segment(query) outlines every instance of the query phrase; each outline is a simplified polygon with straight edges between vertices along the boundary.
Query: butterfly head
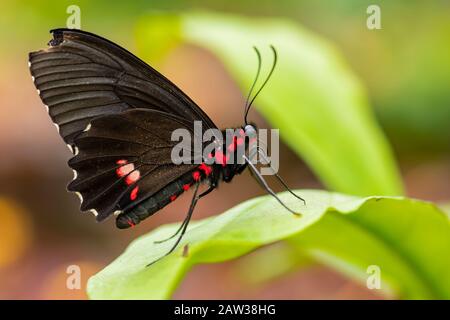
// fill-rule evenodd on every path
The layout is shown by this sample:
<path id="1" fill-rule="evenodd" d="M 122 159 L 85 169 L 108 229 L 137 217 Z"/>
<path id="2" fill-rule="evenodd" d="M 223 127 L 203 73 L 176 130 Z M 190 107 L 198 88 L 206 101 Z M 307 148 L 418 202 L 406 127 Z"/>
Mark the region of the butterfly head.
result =
<path id="1" fill-rule="evenodd" d="M 252 123 L 253 124 L 248 124 L 243 128 L 245 135 L 245 136 L 250 138 L 252 137 L 256 137 L 257 132 L 257 128 L 256 125 Z"/>

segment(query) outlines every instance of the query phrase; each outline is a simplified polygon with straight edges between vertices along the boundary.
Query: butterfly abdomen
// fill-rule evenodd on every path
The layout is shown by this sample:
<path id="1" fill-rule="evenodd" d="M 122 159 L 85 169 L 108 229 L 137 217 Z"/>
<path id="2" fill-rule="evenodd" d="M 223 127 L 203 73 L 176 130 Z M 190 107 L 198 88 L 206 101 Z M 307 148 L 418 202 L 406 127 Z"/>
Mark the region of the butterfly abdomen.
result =
<path id="1" fill-rule="evenodd" d="M 213 171 L 212 167 L 203 163 L 192 171 L 185 174 L 181 177 L 163 188 L 152 196 L 146 199 L 145 200 L 129 209 L 125 208 L 122 213 L 119 214 L 116 219 L 116 226 L 121 229 L 129 228 L 134 226 L 155 213 L 177 199 L 180 195 L 191 188 L 194 184 L 202 182 L 211 178 Z"/>

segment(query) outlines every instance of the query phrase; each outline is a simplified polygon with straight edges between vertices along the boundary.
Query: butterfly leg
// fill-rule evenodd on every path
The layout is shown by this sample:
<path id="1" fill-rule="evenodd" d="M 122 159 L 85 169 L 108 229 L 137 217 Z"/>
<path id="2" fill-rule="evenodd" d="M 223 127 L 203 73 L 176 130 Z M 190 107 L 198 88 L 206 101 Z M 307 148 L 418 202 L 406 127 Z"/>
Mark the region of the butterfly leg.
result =
<path id="1" fill-rule="evenodd" d="M 293 192 L 288 186 L 278 173 L 274 172 L 276 171 L 271 167 L 269 167 L 273 173 L 280 183 L 284 186 L 287 191 L 300 200 L 306 205 L 306 201 L 302 198 Z M 258 148 L 258 152 L 259 154 L 263 159 L 265 161 L 269 164 L 269 160 L 268 159 L 260 148 Z"/>
<path id="2" fill-rule="evenodd" d="M 166 239 L 154 241 L 155 244 L 159 244 L 167 241 L 174 238 L 174 237 L 180 233 L 180 232 L 189 221 L 190 217 L 189 214 L 188 214 L 180 226 L 174 234 L 167 238 Z M 211 192 L 215 188 L 212 186 L 211 185 L 208 189 L 198 196 L 198 199 L 203 198 L 201 197 L 205 196 Z"/>
<path id="3" fill-rule="evenodd" d="M 214 188 L 213 186 L 210 186 L 210 188 L 201 194 L 197 196 L 199 185 L 201 184 L 196 184 L 196 185 L 193 198 L 187 215 L 185 219 L 180 228 L 181 233 L 175 243 L 167 253 L 161 257 L 147 265 L 148 266 L 149 266 L 160 260 L 168 255 L 174 251 L 180 242 L 182 238 L 186 231 L 188 225 L 192 216 L 194 209 L 199 199 L 204 196 L 211 192 Z"/>
<path id="4" fill-rule="evenodd" d="M 187 223 L 188 219 L 189 216 L 186 216 L 184 220 L 175 233 L 169 237 L 162 240 L 160 240 L 154 241 L 155 244 L 159 244 L 167 241 L 174 238 L 175 236 L 179 234 L 179 232 L 183 229 L 185 224 Z"/>
<path id="5" fill-rule="evenodd" d="M 296 212 L 289 208 L 276 194 L 269 186 L 267 183 L 258 171 L 254 164 L 244 155 L 245 156 L 243 156 L 255 178 L 258 183 L 271 195 L 285 208 L 290 212 L 295 215 L 301 215 L 301 213 Z"/>

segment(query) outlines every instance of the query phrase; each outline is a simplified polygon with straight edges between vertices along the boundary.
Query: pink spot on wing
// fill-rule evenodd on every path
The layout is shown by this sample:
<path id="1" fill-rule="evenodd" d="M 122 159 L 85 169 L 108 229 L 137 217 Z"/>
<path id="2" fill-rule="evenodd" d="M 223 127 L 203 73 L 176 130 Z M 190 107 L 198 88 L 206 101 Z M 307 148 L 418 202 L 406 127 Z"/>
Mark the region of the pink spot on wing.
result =
<path id="1" fill-rule="evenodd" d="M 140 177 L 140 171 L 138 170 L 136 170 L 132 172 L 126 177 L 125 181 L 127 185 L 130 185 L 136 182 Z"/>
<path id="2" fill-rule="evenodd" d="M 127 175 L 134 170 L 134 164 L 132 163 L 124 165 L 116 169 L 116 172 L 119 177 L 122 177 Z"/>
<path id="3" fill-rule="evenodd" d="M 120 159 L 122 160 L 118 160 L 117 159 L 116 164 L 122 165 L 127 163 L 128 161 L 124 159 Z"/>
<path id="4" fill-rule="evenodd" d="M 135 188 L 134 187 L 130 194 L 130 198 L 131 200 L 135 200 L 137 197 L 138 192 L 139 188 L 137 185 Z"/>
<path id="5" fill-rule="evenodd" d="M 243 145 L 244 143 L 244 138 L 240 138 L 242 137 L 236 139 L 236 143 L 239 147 L 239 145 Z"/>
<path id="6" fill-rule="evenodd" d="M 176 195 L 172 195 L 170 198 L 171 203 L 172 202 L 176 200 L 177 196 Z"/>
<path id="7" fill-rule="evenodd" d="M 190 188 L 190 184 L 187 184 L 183 185 L 183 190 L 186 191 Z"/>
<path id="8" fill-rule="evenodd" d="M 134 227 L 135 225 L 131 219 L 128 219 L 127 222 L 130 227 Z"/>

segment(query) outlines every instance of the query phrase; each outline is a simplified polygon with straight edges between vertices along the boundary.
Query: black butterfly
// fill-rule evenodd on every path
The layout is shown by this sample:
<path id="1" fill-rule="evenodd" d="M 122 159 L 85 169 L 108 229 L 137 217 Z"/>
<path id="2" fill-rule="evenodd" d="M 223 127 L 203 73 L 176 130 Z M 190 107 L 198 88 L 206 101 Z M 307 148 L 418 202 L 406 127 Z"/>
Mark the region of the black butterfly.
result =
<path id="1" fill-rule="evenodd" d="M 53 35 L 48 48 L 29 54 L 29 67 L 38 93 L 59 133 L 74 155 L 68 163 L 74 172 L 74 177 L 67 190 L 75 192 L 80 198 L 82 211 L 89 210 L 95 214 L 97 221 L 101 221 L 113 214 L 117 216 L 116 225 L 121 229 L 134 226 L 167 205 L 189 188 L 194 188 L 194 194 L 187 216 L 176 233 L 170 239 L 180 234 L 168 254 L 176 248 L 186 230 L 197 201 L 217 187 L 220 180 L 230 182 L 235 175 L 240 173 L 248 166 L 259 183 L 283 205 L 290 211 L 269 187 L 246 154 L 243 164 L 187 164 L 175 165 L 171 160 L 171 151 L 174 145 L 170 135 L 175 129 L 184 128 L 192 132 L 194 121 L 201 121 L 204 130 L 216 127 L 212 120 L 185 94 L 164 76 L 128 51 L 109 41 L 91 33 L 72 29 L 58 29 L 50 31 Z M 245 124 L 240 132 L 242 140 L 257 132 L 255 126 L 247 123 L 247 114 L 254 100 L 271 75 L 276 64 L 276 52 L 273 46 L 274 64 L 266 80 L 252 100 L 248 102 L 258 77 L 261 66 L 261 58 L 257 48 L 258 62 L 258 72 L 247 99 L 244 118 Z M 209 187 L 200 194 L 199 187 L 202 182 Z M 298 198 L 305 201 L 290 191 L 280 177 L 276 175 L 283 185 Z M 223 145 L 223 150 L 232 150 Z"/>

